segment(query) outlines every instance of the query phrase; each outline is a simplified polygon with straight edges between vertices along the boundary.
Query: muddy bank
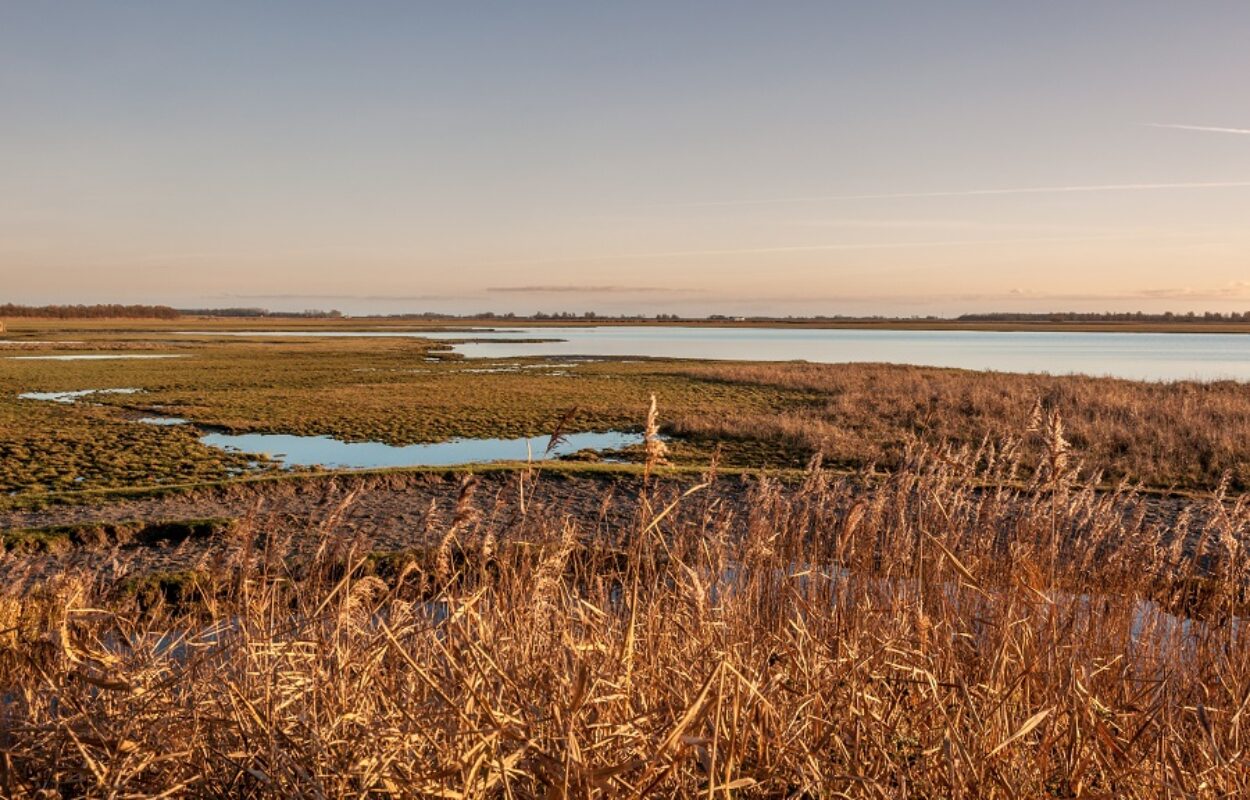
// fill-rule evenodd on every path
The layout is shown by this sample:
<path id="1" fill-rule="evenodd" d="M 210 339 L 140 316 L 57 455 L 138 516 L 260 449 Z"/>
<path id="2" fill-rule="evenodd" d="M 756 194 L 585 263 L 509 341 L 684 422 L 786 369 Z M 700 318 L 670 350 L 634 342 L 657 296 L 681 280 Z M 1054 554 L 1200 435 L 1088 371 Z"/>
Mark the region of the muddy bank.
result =
<path id="1" fill-rule="evenodd" d="M 89 569 L 104 579 L 125 574 L 210 569 L 244 550 L 260 553 L 280 548 L 284 559 L 300 559 L 328 546 L 368 553 L 400 551 L 438 541 L 457 517 L 471 519 L 465 535 L 505 537 L 532 526 L 568 521 L 589 536 L 612 537 L 635 522 L 643 492 L 643 482 L 635 476 L 574 477 L 558 474 L 493 473 L 475 477 L 466 491 L 465 475 L 449 473 L 378 476 L 338 476 L 308 480 L 236 485 L 175 495 L 117 500 L 103 504 L 0 512 L 0 530 L 7 537 L 8 551 L 0 562 L 0 579 L 15 587 L 67 570 Z M 741 508 L 747 493 L 747 482 L 737 478 L 722 480 L 680 510 L 686 516 L 714 502 L 722 508 Z M 659 507 L 669 503 L 699 480 L 694 477 L 654 482 L 646 491 L 647 501 Z M 186 535 L 153 535 L 167 529 L 187 531 Z M 213 525 L 179 522 L 213 520 Z"/>
<path id="2" fill-rule="evenodd" d="M 610 544 L 636 530 L 644 502 L 654 514 L 673 503 L 701 479 L 696 476 L 655 480 L 645 487 L 640 476 L 494 472 L 467 479 L 462 473 L 321 476 L 307 480 L 238 484 L 175 495 L 126 499 L 90 506 L 66 506 L 0 512 L 0 525 L 7 551 L 0 560 L 0 579 L 14 592 L 65 571 L 85 571 L 105 582 L 145 574 L 191 571 L 224 572 L 244 561 L 261 559 L 291 563 L 331 550 L 358 556 L 390 553 L 431 546 L 456 527 L 458 540 L 479 541 L 488 535 L 497 539 L 543 536 L 567 524 L 575 526 L 579 535 Z M 872 501 L 875 491 L 851 480 L 837 479 L 815 494 L 800 485 L 772 484 L 760 493 L 758 477 L 727 476 L 679 501 L 664 525 L 707 526 L 710 519 L 730 530 L 745 526 L 761 504 L 786 506 L 789 514 L 818 514 L 833 523 Z M 1130 528 L 1157 531 L 1151 537 L 1163 545 L 1177 538 L 1196 540 L 1208 515 L 1200 509 L 1186 514 L 1183 499 L 1128 495 L 1117 501 L 1116 511 Z"/>

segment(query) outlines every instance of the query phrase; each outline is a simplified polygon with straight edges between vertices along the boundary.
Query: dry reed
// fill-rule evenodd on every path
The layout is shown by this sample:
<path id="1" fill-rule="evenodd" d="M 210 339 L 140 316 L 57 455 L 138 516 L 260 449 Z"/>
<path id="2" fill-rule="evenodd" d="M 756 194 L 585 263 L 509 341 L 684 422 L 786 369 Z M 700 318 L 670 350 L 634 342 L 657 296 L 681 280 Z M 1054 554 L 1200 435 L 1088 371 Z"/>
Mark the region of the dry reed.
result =
<path id="1" fill-rule="evenodd" d="M 588 797 L 592 796 L 1022 798 L 1051 797 L 1246 797 L 1250 791 L 1245 721 L 1250 704 L 1250 645 L 1245 624 L 1250 516 L 1244 500 L 1222 493 L 1170 521 L 1149 521 L 1129 489 L 1101 493 L 1079 487 L 1060 420 L 1052 415 L 1035 435 L 958 449 L 910 444 L 903 465 L 883 481 L 831 475 L 814 459 L 801 486 L 755 478 L 743 504 L 721 503 L 704 482 L 639 513 L 634 525 L 590 535 L 587 523 L 535 506 L 483 553 L 459 538 L 476 517 L 469 483 L 434 555 L 415 554 L 392 572 L 371 571 L 357 549 L 323 548 L 312 564 L 295 565 L 240 549 L 196 603 L 139 608 L 87 573 L 66 574 L 0 604 L 5 649 L 0 654 L 0 790 L 5 796 L 418 797 Z M 1026 457 L 1049 464 L 1030 487 L 1010 488 L 1006 480 Z"/>

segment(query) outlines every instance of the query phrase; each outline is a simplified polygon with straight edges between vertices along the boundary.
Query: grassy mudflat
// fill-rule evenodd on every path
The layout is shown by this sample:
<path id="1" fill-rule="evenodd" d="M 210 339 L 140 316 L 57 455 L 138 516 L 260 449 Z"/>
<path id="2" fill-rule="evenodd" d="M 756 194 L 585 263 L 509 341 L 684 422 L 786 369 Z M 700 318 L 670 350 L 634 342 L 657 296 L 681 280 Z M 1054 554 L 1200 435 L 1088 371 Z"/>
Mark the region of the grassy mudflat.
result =
<path id="1" fill-rule="evenodd" d="M 549 434 L 570 410 L 577 409 L 566 430 L 638 429 L 650 394 L 658 394 L 671 412 L 703 408 L 748 410 L 761 414 L 802 402 L 800 394 L 760 386 L 732 385 L 683 374 L 675 363 L 635 363 L 461 362 L 431 357 L 431 344 L 409 339 L 337 339 L 290 342 L 182 341 L 170 349 L 188 357 L 155 361 L 0 361 L 0 453 L 12 467 L 0 480 L 0 490 L 13 492 L 96 488 L 226 478 L 248 460 L 200 445 L 188 428 L 138 425 L 132 418 L 153 412 L 228 431 L 328 435 L 351 441 L 374 440 L 396 445 L 467 437 L 517 437 Z M 138 394 L 98 394 L 68 405 L 18 399 L 20 393 L 68 391 L 85 388 L 135 388 Z M 794 463 L 794 454 L 779 453 L 760 462 L 763 466 Z"/>
<path id="2" fill-rule="evenodd" d="M 1159 797 L 1238 797 L 1250 792 L 1242 724 L 1250 680 L 1250 512 L 1238 493 L 1250 477 L 1250 399 L 1242 384 L 1155 383 L 904 367 L 641 360 L 461 360 L 439 343 L 412 339 L 177 337 L 165 326 L 129 322 L 20 329 L 22 354 L 177 354 L 172 360 L 0 361 L 0 694 L 4 695 L 0 796 L 743 797 Z M 644 429 L 650 395 L 657 397 L 671 465 L 640 448 L 625 465 L 578 462 L 347 474 L 297 474 L 200 444 L 197 429 L 314 434 L 401 444 L 465 436 L 518 436 L 565 430 Z M 132 388 L 64 404 L 18 398 L 19 393 Z M 187 418 L 196 426 L 151 426 L 135 420 L 146 415 Z M 1188 488 L 1188 497 L 1136 490 L 1124 478 L 1155 488 Z"/>
<path id="3" fill-rule="evenodd" d="M 1238 383 L 1139 383 L 1121 380 L 998 374 L 886 365 L 817 365 L 638 360 L 460 360 L 441 341 L 374 338 L 284 340 L 175 335 L 172 331 L 210 326 L 198 320 L 193 323 L 104 322 L 18 323 L 7 338 L 33 344 L 7 347 L 0 356 L 135 353 L 183 356 L 175 359 L 70 361 L 0 360 L 0 491 L 19 495 L 210 482 L 273 468 L 263 461 L 201 445 L 193 428 L 138 425 L 133 418 L 156 413 L 227 431 L 321 435 L 398 445 L 468 437 L 517 437 L 549 434 L 573 408 L 565 430 L 638 430 L 649 395 L 658 396 L 676 464 L 703 465 L 719 447 L 723 465 L 750 468 L 798 468 L 819 451 L 828 463 L 847 468 L 899 465 L 912 438 L 979 448 L 992 431 L 1023 429 L 1039 403 L 1060 412 L 1089 472 L 1108 482 L 1126 479 L 1159 488 L 1213 489 L 1226 474 L 1235 489 L 1250 485 L 1250 397 Z M 19 393 L 134 388 L 135 394 L 100 394 L 72 405 L 20 400 Z"/>
<path id="4" fill-rule="evenodd" d="M 254 458 L 204 447 L 191 429 L 140 425 L 121 416 L 114 410 L 81 404 L 71 406 L 37 401 L 18 401 L 7 386 L 0 402 L 0 462 L 5 466 L 0 473 L 0 493 L 31 494 L 109 487 L 138 486 L 217 480 L 261 468 L 252 464 Z"/>

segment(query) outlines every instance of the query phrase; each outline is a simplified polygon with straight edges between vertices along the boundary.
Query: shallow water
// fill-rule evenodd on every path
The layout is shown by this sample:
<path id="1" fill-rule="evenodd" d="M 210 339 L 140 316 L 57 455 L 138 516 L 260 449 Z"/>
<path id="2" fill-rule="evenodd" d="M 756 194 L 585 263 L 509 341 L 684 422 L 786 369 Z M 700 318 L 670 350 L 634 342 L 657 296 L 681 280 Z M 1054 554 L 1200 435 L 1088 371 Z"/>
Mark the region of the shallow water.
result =
<path id="1" fill-rule="evenodd" d="M 19 339 L 17 340 L 0 340 L 0 346 L 33 346 L 56 345 L 71 345 L 84 344 L 84 340 L 27 340 Z"/>
<path id="2" fill-rule="evenodd" d="M 71 404 L 81 398 L 99 394 L 134 394 L 141 390 L 134 388 L 112 388 L 110 389 L 94 389 L 58 392 L 28 392 L 17 395 L 21 399 L 55 402 L 65 404 Z"/>
<path id="3" fill-rule="evenodd" d="M 358 469 L 415 466 L 444 466 L 495 461 L 523 461 L 531 457 L 536 460 L 567 455 L 584 449 L 613 450 L 643 443 L 641 434 L 614 431 L 603 433 L 576 433 L 567 435 L 550 453 L 545 453 L 549 440 L 546 436 L 512 439 L 455 439 L 445 442 L 396 446 L 375 442 L 345 442 L 326 436 L 303 436 L 276 434 L 234 434 L 210 433 L 201 438 L 202 443 L 223 449 L 269 456 L 287 466 L 318 466 L 347 469 Z"/>
<path id="4" fill-rule="evenodd" d="M 72 355 L 5 356 L 7 360 L 29 361 L 81 361 L 104 360 L 144 360 L 184 358 L 187 354 L 76 354 Z"/>
<path id="5" fill-rule="evenodd" d="M 309 436 L 278 434 L 233 434 L 210 431 L 199 438 L 203 444 L 220 449 L 267 456 L 287 467 L 314 466 L 341 469 L 360 469 L 417 466 L 449 466 L 482 462 L 540 460 L 564 456 L 583 450 L 616 450 L 643 443 L 642 434 L 617 431 L 572 433 L 566 435 L 548 452 L 549 436 L 511 439 L 456 439 L 435 443 L 394 446 L 379 442 L 346 442 L 327 436 Z M 71 404 L 81 399 L 100 394 L 134 394 L 142 391 L 135 388 L 113 388 L 55 392 L 29 392 L 18 395 L 21 399 Z M 190 424 L 186 418 L 151 415 L 133 419 L 138 424 L 173 426 Z"/>
<path id="6" fill-rule="evenodd" d="M 359 331 L 276 331 L 194 332 L 200 335 L 230 335 L 260 337 L 405 337 L 444 340 L 483 339 L 488 341 L 456 343 L 454 349 L 470 358 L 547 357 L 611 357 L 634 356 L 755 361 L 801 360 L 818 363 L 876 362 L 1011 372 L 1073 373 L 1143 380 L 1250 380 L 1250 334 L 1224 334 L 946 331 L 726 327 L 636 326 L 550 328 L 466 329 L 433 332 Z"/>

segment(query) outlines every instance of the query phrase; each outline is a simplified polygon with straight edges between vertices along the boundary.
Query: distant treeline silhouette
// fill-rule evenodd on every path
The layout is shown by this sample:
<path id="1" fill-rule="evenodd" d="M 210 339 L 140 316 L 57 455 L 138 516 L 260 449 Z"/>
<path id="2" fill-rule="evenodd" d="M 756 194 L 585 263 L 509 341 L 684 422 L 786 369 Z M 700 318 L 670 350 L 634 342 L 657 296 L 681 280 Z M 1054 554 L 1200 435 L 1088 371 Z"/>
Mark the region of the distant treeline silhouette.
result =
<path id="1" fill-rule="evenodd" d="M 175 319 L 186 316 L 249 318 L 342 318 L 344 314 L 337 310 L 274 311 L 254 307 L 179 309 L 162 305 L 115 304 L 27 306 L 9 303 L 0 305 L 0 318 L 36 318 L 87 319 L 128 318 Z M 589 320 L 630 322 L 723 321 L 756 322 L 890 322 L 943 321 L 942 317 L 932 316 L 893 317 L 882 315 L 858 316 L 839 315 L 785 316 L 734 316 L 713 313 L 704 317 L 687 317 L 669 313 L 609 315 L 590 311 L 580 313 L 539 311 L 531 314 L 484 312 L 465 314 L 433 312 L 416 312 L 368 316 L 373 318 L 427 320 L 490 319 L 526 321 L 561 320 Z M 964 314 L 954 318 L 956 322 L 981 323 L 1086 323 L 1109 322 L 1132 323 L 1227 323 L 1231 322 L 1250 323 L 1250 312 L 1182 312 L 1147 313 L 1140 312 L 1058 312 L 1036 313 L 1002 312 Z"/>
<path id="2" fill-rule="evenodd" d="M 132 305 L 110 304 L 29 306 L 13 304 L 0 304 L 0 318 L 49 318 L 70 319 L 139 318 L 176 319 L 181 315 L 173 307 L 153 305 Z"/>
<path id="3" fill-rule="evenodd" d="M 342 312 L 335 310 L 319 310 L 313 309 L 295 312 L 270 311 L 264 308 L 214 308 L 212 309 L 177 309 L 178 313 L 189 316 L 230 317 L 247 318 L 338 318 L 343 316 Z"/>
<path id="4" fill-rule="evenodd" d="M 1158 313 L 1130 312 L 1105 312 L 1099 313 L 1077 312 L 1025 313 L 1004 312 L 973 314 L 966 314 L 956 317 L 957 321 L 972 322 L 1129 322 L 1152 323 L 1189 322 L 1250 322 L 1250 312 L 1209 312 L 1197 313 L 1192 311 L 1183 313 L 1168 312 Z"/>

